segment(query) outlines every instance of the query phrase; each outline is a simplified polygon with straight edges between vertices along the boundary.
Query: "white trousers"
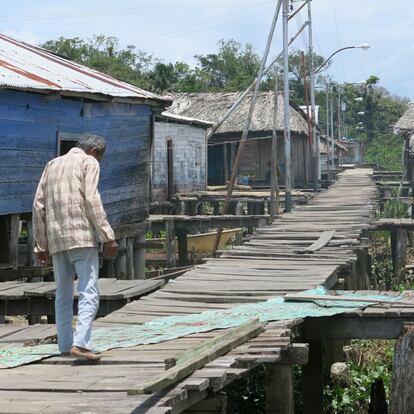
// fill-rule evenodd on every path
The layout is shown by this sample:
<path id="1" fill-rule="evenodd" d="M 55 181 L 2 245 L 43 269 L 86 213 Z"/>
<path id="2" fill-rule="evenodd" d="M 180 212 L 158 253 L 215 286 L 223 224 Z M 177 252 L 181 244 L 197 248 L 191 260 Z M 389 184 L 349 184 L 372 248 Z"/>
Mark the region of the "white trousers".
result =
<path id="1" fill-rule="evenodd" d="M 99 293 L 97 284 L 99 271 L 99 260 L 97 247 L 88 247 L 86 248 L 79 248 L 55 254 L 52 256 L 56 286 L 57 286 L 55 304 L 55 310 L 59 352 L 69 352 L 72 346 L 78 346 L 83 348 L 90 349 L 90 344 L 92 324 L 97 312 L 99 305 Z M 78 278 L 78 290 L 79 294 L 78 307 L 78 318 L 75 333 L 73 333 L 72 323 L 73 321 L 73 300 L 74 280 L 75 272 Z"/>

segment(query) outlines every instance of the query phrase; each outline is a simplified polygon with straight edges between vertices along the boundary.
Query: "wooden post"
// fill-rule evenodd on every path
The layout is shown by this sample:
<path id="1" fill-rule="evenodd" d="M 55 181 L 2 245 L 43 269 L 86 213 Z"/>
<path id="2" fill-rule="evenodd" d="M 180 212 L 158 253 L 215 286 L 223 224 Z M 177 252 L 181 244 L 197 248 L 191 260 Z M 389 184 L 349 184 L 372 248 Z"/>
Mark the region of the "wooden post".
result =
<path id="1" fill-rule="evenodd" d="M 291 365 L 282 365 L 270 364 L 265 366 L 266 372 L 266 386 L 265 414 L 293 414 L 294 410 L 293 374 Z"/>
<path id="2" fill-rule="evenodd" d="M 145 247 L 143 247 L 145 243 L 146 237 L 145 239 L 145 233 L 134 237 L 134 248 L 133 246 L 134 254 L 134 278 L 142 280 L 146 278 L 145 273 Z"/>
<path id="3" fill-rule="evenodd" d="M 31 220 L 26 221 L 27 231 L 27 262 L 29 267 L 33 266 L 35 260 L 34 255 L 34 247 L 33 228 L 33 224 Z"/>
<path id="4" fill-rule="evenodd" d="M 177 231 L 178 252 L 179 266 L 186 266 L 188 263 L 188 243 L 187 232 L 184 230 Z"/>
<path id="5" fill-rule="evenodd" d="M 10 255 L 9 236 L 8 237 L 9 230 L 9 221 L 7 216 L 3 216 L 1 217 L 0 218 L 0 263 L 8 263 L 9 261 Z"/>
<path id="6" fill-rule="evenodd" d="M 19 238 L 20 234 L 19 219 L 20 218 L 18 214 L 12 214 L 10 222 L 10 262 L 13 269 L 17 269 L 19 264 Z"/>
<path id="7" fill-rule="evenodd" d="M 313 340 L 309 342 L 309 364 L 302 366 L 303 396 L 303 413 L 322 414 L 324 413 L 323 397 L 323 389 L 324 385 L 323 376 L 323 350 L 322 341 L 318 340 Z"/>
<path id="8" fill-rule="evenodd" d="M 405 271 L 407 248 L 407 230 L 400 228 L 391 231 L 391 244 L 393 267 L 393 272 L 394 280 L 397 285 L 401 283 L 405 282 Z"/>
<path id="9" fill-rule="evenodd" d="M 410 414 L 414 413 L 414 397 L 413 393 L 414 385 L 414 349 L 413 345 L 414 341 L 414 331 L 411 326 L 398 340 L 395 346 L 393 361 L 392 389 L 391 393 L 389 414 Z"/>
<path id="10" fill-rule="evenodd" d="M 29 267 L 33 266 L 34 262 L 34 247 L 33 230 L 32 221 L 26 221 L 27 239 L 27 263 Z M 34 315 L 28 315 L 28 321 L 29 325 L 33 325 L 41 322 L 41 315 L 32 316 Z M 30 282 L 34 283 L 43 281 L 43 277 L 35 277 L 30 279 Z"/>
<path id="11" fill-rule="evenodd" d="M 134 257 L 133 244 L 134 240 L 133 237 L 128 237 L 126 240 L 126 279 L 131 280 L 135 279 L 134 270 Z"/>
<path id="12" fill-rule="evenodd" d="M 105 259 L 107 258 L 103 259 L 102 268 L 102 278 L 114 278 L 115 276 L 114 259 Z"/>
<path id="13" fill-rule="evenodd" d="M 166 247 L 167 263 L 167 268 L 176 267 L 176 259 L 175 238 L 174 219 L 167 219 L 165 224 L 166 232 Z"/>
<path id="14" fill-rule="evenodd" d="M 223 160 L 224 178 L 224 185 L 226 185 L 229 179 L 228 157 L 228 145 L 229 144 L 225 143 L 223 145 Z"/>
<path id="15" fill-rule="evenodd" d="M 119 241 L 119 250 L 115 265 L 115 275 L 117 279 L 125 280 L 126 278 L 126 239 L 124 238 Z"/>

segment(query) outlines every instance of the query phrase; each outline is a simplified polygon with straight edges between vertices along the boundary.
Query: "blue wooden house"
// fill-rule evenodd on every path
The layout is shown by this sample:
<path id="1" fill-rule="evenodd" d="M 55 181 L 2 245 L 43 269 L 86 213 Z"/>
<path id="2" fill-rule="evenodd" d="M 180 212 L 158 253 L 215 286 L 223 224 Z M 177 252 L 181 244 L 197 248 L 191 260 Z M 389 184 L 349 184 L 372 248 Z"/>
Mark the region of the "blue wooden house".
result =
<path id="1" fill-rule="evenodd" d="M 121 237 L 135 236 L 138 226 L 148 216 L 150 201 L 150 185 L 149 164 L 154 114 L 160 112 L 171 103 L 169 99 L 151 93 L 81 65 L 74 63 L 40 48 L 16 40 L 0 34 L 0 262 L 17 268 L 18 262 L 16 242 L 23 220 L 29 220 L 34 195 L 45 164 L 54 157 L 62 155 L 75 145 L 80 136 L 85 133 L 99 134 L 107 140 L 107 150 L 101 166 L 100 190 L 109 221 Z"/>

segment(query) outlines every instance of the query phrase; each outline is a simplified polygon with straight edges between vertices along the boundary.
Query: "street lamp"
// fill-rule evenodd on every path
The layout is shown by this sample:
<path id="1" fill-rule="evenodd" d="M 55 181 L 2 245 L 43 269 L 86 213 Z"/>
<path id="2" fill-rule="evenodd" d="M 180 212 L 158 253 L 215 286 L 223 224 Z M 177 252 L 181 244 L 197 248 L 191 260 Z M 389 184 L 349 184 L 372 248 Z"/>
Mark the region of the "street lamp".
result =
<path id="1" fill-rule="evenodd" d="M 350 49 L 359 49 L 368 50 L 370 47 L 371 46 L 367 43 L 364 43 L 353 46 L 349 46 L 341 48 L 337 50 L 328 57 L 314 72 L 316 74 L 331 60 L 333 56 L 342 51 Z"/>
<path id="2" fill-rule="evenodd" d="M 364 116 L 365 114 L 365 112 L 361 111 L 357 113 L 357 115 Z"/>

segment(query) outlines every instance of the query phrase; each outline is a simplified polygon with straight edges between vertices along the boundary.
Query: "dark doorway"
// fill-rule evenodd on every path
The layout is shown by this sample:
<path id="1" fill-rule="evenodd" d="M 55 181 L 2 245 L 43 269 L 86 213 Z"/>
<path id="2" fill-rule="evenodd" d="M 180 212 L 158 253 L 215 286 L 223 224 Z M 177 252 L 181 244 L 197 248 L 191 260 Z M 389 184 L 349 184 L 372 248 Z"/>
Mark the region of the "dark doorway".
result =
<path id="1" fill-rule="evenodd" d="M 61 139 L 59 140 L 58 149 L 58 154 L 56 155 L 61 156 L 67 154 L 71 149 L 77 146 L 78 142 L 77 140 L 71 140 Z"/>

